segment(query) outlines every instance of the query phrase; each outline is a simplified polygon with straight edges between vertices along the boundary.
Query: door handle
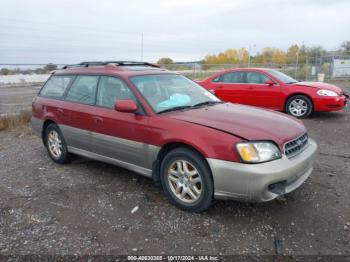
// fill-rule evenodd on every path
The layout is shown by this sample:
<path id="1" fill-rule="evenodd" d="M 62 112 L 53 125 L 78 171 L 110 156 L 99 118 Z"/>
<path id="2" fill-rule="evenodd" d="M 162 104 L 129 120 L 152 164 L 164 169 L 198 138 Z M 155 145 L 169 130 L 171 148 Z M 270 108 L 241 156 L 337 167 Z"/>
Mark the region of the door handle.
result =
<path id="1" fill-rule="evenodd" d="M 101 124 L 103 121 L 104 120 L 100 117 L 93 117 L 95 123 L 97 124 Z"/>
<path id="2" fill-rule="evenodd" d="M 249 86 L 248 89 L 250 90 L 255 88 L 253 86 Z"/>

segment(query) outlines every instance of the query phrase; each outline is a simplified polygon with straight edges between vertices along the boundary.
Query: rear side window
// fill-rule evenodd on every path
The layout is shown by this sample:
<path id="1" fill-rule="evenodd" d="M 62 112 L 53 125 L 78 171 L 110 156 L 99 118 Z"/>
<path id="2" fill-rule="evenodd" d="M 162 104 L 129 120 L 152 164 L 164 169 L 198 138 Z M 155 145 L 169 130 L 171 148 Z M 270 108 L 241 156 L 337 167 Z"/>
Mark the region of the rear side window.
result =
<path id="1" fill-rule="evenodd" d="M 75 76 L 51 76 L 50 78 L 42 89 L 40 93 L 41 96 L 57 98 L 61 98 L 65 92 L 65 91 L 70 84 L 74 77 Z"/>
<path id="2" fill-rule="evenodd" d="M 228 83 L 244 83 L 244 72 L 229 72 L 231 73 L 227 73 L 221 76 L 221 82 Z"/>
<path id="3" fill-rule="evenodd" d="M 136 99 L 131 91 L 126 85 L 124 82 L 119 79 L 115 77 L 103 76 L 102 75 L 99 84 L 97 96 L 97 105 L 110 108 L 114 108 L 115 101 L 117 100 L 121 100 L 130 99 L 135 101 L 136 103 Z"/>
<path id="4" fill-rule="evenodd" d="M 66 99 L 66 100 L 73 101 L 86 104 L 94 104 L 95 102 L 96 90 L 99 76 L 78 76 L 73 83 L 67 94 Z"/>

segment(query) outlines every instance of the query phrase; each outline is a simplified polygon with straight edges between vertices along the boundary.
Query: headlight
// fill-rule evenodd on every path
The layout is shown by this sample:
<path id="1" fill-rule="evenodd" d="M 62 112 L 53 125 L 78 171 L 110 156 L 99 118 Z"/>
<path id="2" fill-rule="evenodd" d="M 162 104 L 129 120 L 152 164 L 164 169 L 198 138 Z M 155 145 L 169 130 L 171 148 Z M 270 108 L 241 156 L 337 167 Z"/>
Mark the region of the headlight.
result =
<path id="1" fill-rule="evenodd" d="M 317 93 L 319 96 L 327 96 L 334 97 L 339 95 L 336 93 L 336 92 L 328 90 L 318 90 Z"/>
<path id="2" fill-rule="evenodd" d="M 251 163 L 256 163 L 265 162 L 281 158 L 281 153 L 277 147 L 276 145 L 271 142 L 241 142 L 236 144 L 236 148 L 241 158 L 244 162 Z"/>

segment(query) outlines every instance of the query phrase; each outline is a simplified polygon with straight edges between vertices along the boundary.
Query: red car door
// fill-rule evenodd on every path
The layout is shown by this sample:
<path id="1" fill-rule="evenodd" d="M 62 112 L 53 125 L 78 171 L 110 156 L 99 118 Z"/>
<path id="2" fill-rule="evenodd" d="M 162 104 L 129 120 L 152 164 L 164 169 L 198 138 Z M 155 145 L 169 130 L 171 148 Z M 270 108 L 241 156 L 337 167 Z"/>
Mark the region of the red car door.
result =
<path id="1" fill-rule="evenodd" d="M 283 108 L 284 96 L 281 86 L 266 75 L 260 72 L 254 71 L 247 71 L 245 76 L 246 80 L 246 85 L 247 87 L 245 95 L 246 95 L 247 104 L 256 106 L 270 108 L 268 109 L 280 110 Z M 267 80 L 271 83 L 266 83 Z"/>
<path id="2" fill-rule="evenodd" d="M 73 148 L 87 151 L 91 151 L 91 134 L 93 126 L 93 119 L 92 117 L 95 109 L 94 105 L 95 101 L 97 85 L 99 77 L 95 76 L 80 75 L 76 77 L 72 85 L 69 89 L 66 95 L 65 100 L 62 104 L 61 108 L 65 113 L 69 115 L 69 119 L 67 119 L 65 124 L 60 127 L 68 145 Z"/>
<path id="3" fill-rule="evenodd" d="M 234 71 L 232 72 L 225 73 L 219 76 L 212 80 L 212 84 L 213 88 L 211 88 L 215 91 L 215 95 L 219 97 L 220 99 L 224 101 L 236 103 L 247 104 L 248 102 L 246 96 L 246 92 L 247 86 L 244 82 L 244 71 Z"/>
<path id="4" fill-rule="evenodd" d="M 94 126 L 92 136 L 92 151 L 97 154 L 148 169 L 152 169 L 145 157 L 150 146 L 144 143 L 147 139 L 147 128 L 148 116 L 141 114 L 119 112 L 114 109 L 115 101 L 129 99 L 136 101 L 136 99 L 127 85 L 120 79 L 116 77 L 105 76 L 101 76 L 97 93 L 96 106 L 93 115 Z"/>

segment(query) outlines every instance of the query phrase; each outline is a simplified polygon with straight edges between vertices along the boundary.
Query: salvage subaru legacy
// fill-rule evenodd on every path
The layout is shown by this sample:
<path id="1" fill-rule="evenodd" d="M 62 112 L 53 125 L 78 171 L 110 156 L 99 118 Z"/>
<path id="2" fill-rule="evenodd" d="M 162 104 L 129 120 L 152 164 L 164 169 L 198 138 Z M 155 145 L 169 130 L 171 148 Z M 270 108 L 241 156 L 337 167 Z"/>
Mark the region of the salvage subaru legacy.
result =
<path id="1" fill-rule="evenodd" d="M 161 184 L 167 197 L 171 203 L 183 209 L 194 212 L 206 211 L 214 199 L 232 199 L 251 202 L 268 201 L 295 190 L 308 178 L 312 171 L 312 160 L 318 146 L 308 135 L 302 122 L 284 114 L 249 106 L 222 102 L 214 95 L 194 82 L 181 75 L 164 70 L 153 64 L 140 62 L 110 61 L 108 62 L 84 62 L 80 64 L 67 66 L 54 72 L 34 99 L 32 106 L 33 115 L 32 124 L 34 131 L 41 137 L 50 157 L 54 162 L 62 164 L 69 162 L 71 155 L 74 154 L 117 165 L 153 179 L 156 183 Z"/>

